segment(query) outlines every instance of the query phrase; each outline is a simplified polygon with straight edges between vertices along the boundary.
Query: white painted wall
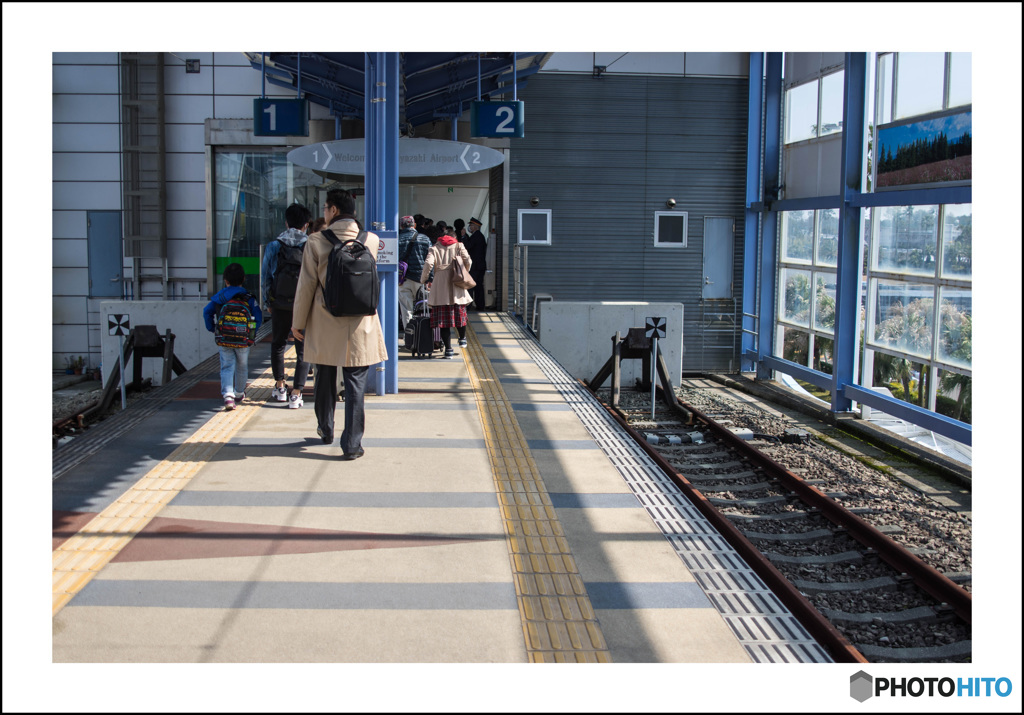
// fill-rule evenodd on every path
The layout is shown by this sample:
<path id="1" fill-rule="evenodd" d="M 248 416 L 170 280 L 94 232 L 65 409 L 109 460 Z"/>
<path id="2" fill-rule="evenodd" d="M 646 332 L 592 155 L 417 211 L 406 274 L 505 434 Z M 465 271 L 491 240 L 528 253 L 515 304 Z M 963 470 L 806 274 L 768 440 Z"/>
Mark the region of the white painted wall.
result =
<path id="1" fill-rule="evenodd" d="M 89 297 L 86 212 L 92 210 L 121 210 L 121 141 L 118 52 L 54 52 L 52 56 L 53 95 L 52 210 L 53 281 L 52 368 L 63 369 L 65 357 L 83 355 L 92 368 L 102 360 L 106 371 L 106 316 L 100 303 L 108 300 Z M 199 312 L 207 300 L 206 139 L 204 124 L 209 118 L 252 120 L 252 100 L 262 94 L 262 78 L 241 52 L 164 52 L 166 172 L 169 292 L 179 301 L 199 301 Z M 159 282 L 144 283 L 142 301 L 162 299 Z M 159 259 L 142 259 L 141 273 L 159 275 L 164 269 Z M 310 120 L 331 119 L 327 109 L 311 103 Z M 267 96 L 293 96 L 293 91 L 266 83 Z M 200 73 L 186 74 L 183 59 L 200 59 Z M 125 261 L 125 277 L 131 277 L 132 260 Z"/>
<path id="2" fill-rule="evenodd" d="M 117 364 L 120 341 L 117 336 L 111 336 L 107 327 L 107 316 L 113 314 L 128 314 L 131 327 L 140 325 L 155 325 L 159 334 L 164 335 L 169 328 L 175 336 L 174 353 L 189 370 L 218 351 L 213 334 L 206 330 L 202 314 L 207 301 L 104 301 L 99 303 L 99 312 L 102 317 L 103 325 L 100 338 L 103 376 L 104 384 L 112 368 Z M 154 387 L 162 384 L 163 360 L 156 358 L 144 358 L 142 364 L 142 378 L 152 378 Z M 129 363 L 126 367 L 126 374 L 130 376 L 132 371 Z"/>
<path id="3" fill-rule="evenodd" d="M 667 323 L 666 338 L 659 341 L 659 353 L 663 353 L 672 383 L 678 387 L 681 380 L 684 343 L 683 338 L 683 303 L 628 302 L 591 302 L 551 301 L 538 303 L 539 323 L 538 329 L 540 342 L 567 371 L 576 378 L 588 380 L 592 379 L 612 354 L 612 338 L 617 331 L 624 338 L 631 327 L 644 327 L 648 317 L 665 317 Z M 622 365 L 622 385 L 631 385 L 642 376 L 642 366 L 638 360 L 623 360 Z"/>

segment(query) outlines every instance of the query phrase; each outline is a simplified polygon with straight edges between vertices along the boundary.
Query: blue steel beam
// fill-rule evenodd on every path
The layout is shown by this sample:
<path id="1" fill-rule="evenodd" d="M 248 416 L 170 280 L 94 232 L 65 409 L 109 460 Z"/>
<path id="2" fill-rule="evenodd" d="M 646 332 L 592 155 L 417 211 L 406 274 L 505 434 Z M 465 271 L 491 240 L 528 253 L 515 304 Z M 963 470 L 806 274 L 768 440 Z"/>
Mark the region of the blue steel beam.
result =
<path id="1" fill-rule="evenodd" d="M 765 203 L 778 199 L 778 190 L 781 185 L 781 132 L 782 110 L 782 53 L 768 53 L 767 57 L 765 86 L 764 199 Z M 769 204 L 769 210 L 762 215 L 762 229 L 758 316 L 759 314 L 758 353 L 761 357 L 772 355 L 773 349 L 776 312 L 775 289 L 778 246 L 778 212 Z M 771 369 L 762 361 L 758 363 L 757 378 L 766 380 L 771 378 Z"/>
<path id="2" fill-rule="evenodd" d="M 966 445 L 972 445 L 972 426 L 901 400 L 855 385 L 844 385 L 845 397 L 849 400 L 858 402 L 897 418 L 909 422 Z"/>
<path id="3" fill-rule="evenodd" d="M 442 68 L 467 63 L 476 63 L 480 53 L 428 53 L 416 52 L 414 53 L 403 53 L 402 59 L 407 79 Z M 512 53 L 497 53 L 495 54 L 487 54 L 483 61 L 490 62 L 495 61 L 503 66 L 507 66 L 512 57 Z M 541 52 L 528 52 L 526 53 L 517 53 L 518 59 L 546 54 Z"/>
<path id="4" fill-rule="evenodd" d="M 398 141 L 399 137 L 398 114 L 398 53 L 366 53 L 366 98 L 365 170 L 366 204 L 368 228 L 382 239 L 397 239 L 398 203 Z M 378 312 L 384 333 L 388 359 L 377 366 L 375 377 L 376 395 L 397 394 L 397 265 L 379 264 L 378 269 L 381 285 Z"/>
<path id="5" fill-rule="evenodd" d="M 407 121 L 415 125 L 421 124 L 434 119 L 437 112 L 452 113 L 451 107 L 458 105 L 461 112 L 465 110 L 464 104 L 476 99 L 477 93 L 475 81 L 472 85 L 468 85 L 455 92 L 444 94 L 438 94 L 426 99 L 406 101 L 406 115 Z M 495 77 L 480 83 L 483 85 L 480 91 L 484 94 L 494 95 L 505 94 L 513 91 L 511 84 L 501 85 Z M 518 83 L 517 90 L 525 87 L 527 83 L 525 79 Z"/>
<path id="6" fill-rule="evenodd" d="M 756 366 L 756 359 L 752 360 L 747 356 L 757 351 L 756 328 L 757 247 L 757 240 L 760 217 L 752 205 L 760 199 L 761 178 L 760 167 L 762 132 L 761 112 L 763 97 L 763 53 L 750 52 L 749 57 L 748 85 L 748 131 L 746 165 L 746 206 L 744 224 L 744 256 L 742 288 L 741 352 L 742 356 L 741 371 L 752 371 Z"/>
<path id="7" fill-rule="evenodd" d="M 834 196 L 809 197 L 794 199 L 784 199 L 770 202 L 770 208 L 763 200 L 752 204 L 749 208 L 760 212 L 771 210 L 778 212 L 838 208 L 842 202 L 842 198 L 839 194 Z"/>
<path id="8" fill-rule="evenodd" d="M 344 104 L 350 111 L 354 110 L 361 115 L 363 102 L 363 73 L 351 71 L 346 67 L 324 60 L 322 55 L 304 54 L 306 61 L 301 71 L 302 79 L 308 99 L 324 106 L 330 106 L 331 102 Z M 297 89 L 300 83 L 298 61 L 296 53 L 264 53 L 268 61 L 272 63 L 266 66 L 266 80 L 278 86 Z M 261 69 L 261 61 L 250 59 L 250 64 L 257 69 Z"/>
<path id="9" fill-rule="evenodd" d="M 406 75 L 406 90 L 416 98 L 424 98 L 439 92 L 446 92 L 452 87 L 476 82 L 478 76 L 476 67 L 468 63 L 442 67 L 428 73 L 422 73 L 416 76 Z M 486 79 L 499 76 L 508 70 L 508 60 L 487 61 L 481 68 L 480 77 Z"/>
<path id="10" fill-rule="evenodd" d="M 959 204 L 972 203 L 972 186 L 961 186 L 959 187 L 940 187 L 924 189 L 899 190 L 858 194 L 851 198 L 851 205 L 859 207 L 910 206 L 945 204 Z"/>
<path id="11" fill-rule="evenodd" d="M 861 193 L 861 183 L 865 167 L 867 131 L 866 126 L 867 69 L 868 55 L 864 53 L 847 53 L 845 62 L 842 148 L 840 165 L 843 183 L 843 202 L 840 206 L 836 284 L 831 411 L 846 412 L 853 408 L 844 391 L 845 386 L 856 383 L 855 367 L 859 332 L 860 252 L 863 210 L 850 204 L 852 198 Z"/>
<path id="12" fill-rule="evenodd" d="M 824 389 L 830 389 L 832 385 L 832 376 L 782 358 L 767 355 L 762 357 L 762 362 L 770 369 L 785 373 Z"/>

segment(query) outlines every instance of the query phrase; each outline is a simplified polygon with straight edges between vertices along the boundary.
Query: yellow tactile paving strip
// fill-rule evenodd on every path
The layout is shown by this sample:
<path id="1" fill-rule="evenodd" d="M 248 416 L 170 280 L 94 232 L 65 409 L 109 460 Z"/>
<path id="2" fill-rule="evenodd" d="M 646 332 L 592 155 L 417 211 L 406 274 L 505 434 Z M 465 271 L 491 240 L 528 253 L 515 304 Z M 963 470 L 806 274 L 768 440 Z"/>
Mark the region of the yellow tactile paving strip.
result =
<path id="1" fill-rule="evenodd" d="M 473 329 L 470 325 L 467 330 L 468 346 L 464 351 L 469 374 L 475 392 L 505 529 L 528 656 L 531 662 L 611 662 L 608 648 L 561 526 L 508 399 Z"/>
<path id="2" fill-rule="evenodd" d="M 54 616 L 185 487 L 200 470 L 244 425 L 270 396 L 274 383 L 272 372 L 269 368 L 246 387 L 246 402 L 238 404 L 234 410 L 218 412 L 175 450 L 73 536 L 58 547 L 52 554 L 53 584 L 53 612 Z M 294 347 L 285 358 L 293 358 Z"/>

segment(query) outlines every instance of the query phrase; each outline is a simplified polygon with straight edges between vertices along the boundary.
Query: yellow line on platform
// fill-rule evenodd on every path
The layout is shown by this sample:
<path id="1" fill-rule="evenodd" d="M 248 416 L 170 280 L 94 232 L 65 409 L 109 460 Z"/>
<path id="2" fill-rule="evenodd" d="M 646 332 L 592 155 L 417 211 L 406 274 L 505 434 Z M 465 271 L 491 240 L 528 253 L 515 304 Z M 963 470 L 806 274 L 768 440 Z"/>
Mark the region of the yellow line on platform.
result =
<path id="1" fill-rule="evenodd" d="M 115 501 L 104 509 L 78 532 L 52 552 L 53 581 L 53 617 L 174 498 L 221 448 L 233 437 L 268 399 L 274 384 L 272 370 L 268 369 L 246 387 L 246 402 L 238 404 L 234 410 L 218 412 Z M 290 348 L 289 356 L 294 355 L 294 348 Z"/>
<path id="2" fill-rule="evenodd" d="M 467 326 L 468 347 L 464 351 L 469 374 L 476 396 L 504 526 L 528 656 L 531 662 L 612 662 L 606 643 L 558 518 L 506 394 L 472 327 Z"/>

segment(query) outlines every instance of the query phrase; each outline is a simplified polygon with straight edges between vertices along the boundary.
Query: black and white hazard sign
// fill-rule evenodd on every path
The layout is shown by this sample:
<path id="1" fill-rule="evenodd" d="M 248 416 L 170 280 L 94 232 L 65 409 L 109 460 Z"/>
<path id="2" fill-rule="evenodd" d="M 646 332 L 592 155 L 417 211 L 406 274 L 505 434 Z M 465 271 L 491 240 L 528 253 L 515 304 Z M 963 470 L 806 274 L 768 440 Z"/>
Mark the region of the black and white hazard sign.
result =
<path id="1" fill-rule="evenodd" d="M 645 333 L 645 337 L 663 339 L 666 335 L 666 318 L 662 317 L 646 317 Z"/>
<path id="2" fill-rule="evenodd" d="M 112 336 L 128 336 L 130 329 L 129 314 L 108 314 L 108 334 Z"/>

